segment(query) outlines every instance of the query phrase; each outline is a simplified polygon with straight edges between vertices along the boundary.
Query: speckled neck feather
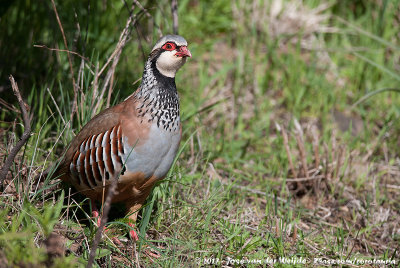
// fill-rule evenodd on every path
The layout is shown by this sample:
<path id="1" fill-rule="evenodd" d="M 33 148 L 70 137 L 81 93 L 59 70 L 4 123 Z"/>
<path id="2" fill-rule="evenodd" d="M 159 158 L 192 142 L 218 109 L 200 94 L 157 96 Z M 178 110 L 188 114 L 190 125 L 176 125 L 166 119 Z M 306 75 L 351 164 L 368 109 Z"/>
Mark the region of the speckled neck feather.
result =
<path id="1" fill-rule="evenodd" d="M 151 122 L 156 122 L 158 127 L 168 131 L 178 131 L 180 122 L 180 114 L 179 99 L 174 78 L 167 77 L 159 72 L 156 66 L 156 60 L 160 53 L 160 51 L 153 51 L 146 63 L 142 78 L 140 89 L 136 94 L 137 100 L 141 102 L 137 109 L 140 117 Z"/>

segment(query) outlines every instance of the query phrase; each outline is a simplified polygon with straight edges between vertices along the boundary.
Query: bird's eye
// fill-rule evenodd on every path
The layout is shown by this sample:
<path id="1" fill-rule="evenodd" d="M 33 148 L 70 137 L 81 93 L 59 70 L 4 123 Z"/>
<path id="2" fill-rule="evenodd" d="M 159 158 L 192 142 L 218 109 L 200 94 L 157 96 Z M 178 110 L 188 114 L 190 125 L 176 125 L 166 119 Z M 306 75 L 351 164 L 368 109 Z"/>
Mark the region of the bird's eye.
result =
<path id="1" fill-rule="evenodd" d="M 164 44 L 162 48 L 165 50 L 166 50 L 170 51 L 175 49 L 176 47 L 177 46 L 173 43 L 169 42 L 165 44 Z"/>

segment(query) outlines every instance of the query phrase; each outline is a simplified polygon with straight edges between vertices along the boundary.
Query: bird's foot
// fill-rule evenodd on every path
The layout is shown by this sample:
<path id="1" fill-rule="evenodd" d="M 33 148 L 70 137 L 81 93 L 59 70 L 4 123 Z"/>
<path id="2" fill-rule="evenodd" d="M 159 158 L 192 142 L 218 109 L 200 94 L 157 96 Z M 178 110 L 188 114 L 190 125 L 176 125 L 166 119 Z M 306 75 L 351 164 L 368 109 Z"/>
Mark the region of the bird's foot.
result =
<path id="1" fill-rule="evenodd" d="M 116 246 L 120 247 L 124 247 L 124 244 L 118 237 L 115 233 L 112 233 L 113 229 L 113 228 L 104 227 L 104 231 L 103 229 L 104 234 L 106 234 Z M 136 243 L 139 239 L 138 235 L 136 231 L 132 229 L 130 229 L 129 232 L 129 234 L 133 242 Z M 128 224 L 131 228 L 135 228 L 135 225 L 132 223 L 128 223 Z"/>
<path id="2" fill-rule="evenodd" d="M 128 223 L 128 225 L 132 228 L 129 232 L 131 238 L 133 242 L 135 242 L 139 240 L 138 234 L 137 234 L 135 230 L 134 231 L 135 225 L 132 223 Z"/>
<path id="3" fill-rule="evenodd" d="M 94 202 L 92 202 L 92 216 L 98 228 L 100 227 L 101 221 L 101 217 L 97 208 Z M 118 246 L 121 247 L 125 246 L 124 245 L 117 236 L 114 235 L 116 234 L 111 234 L 110 236 L 113 243 Z M 105 226 L 103 228 L 103 233 L 106 234 L 111 232 L 112 230 L 109 228 Z M 138 239 L 137 234 L 132 230 L 135 235 L 136 235 L 137 240 L 132 239 L 135 241 L 139 240 Z M 131 232 L 131 236 L 134 237 L 132 234 Z"/>
<path id="4" fill-rule="evenodd" d="M 94 218 L 97 225 L 97 227 L 99 227 L 101 222 L 101 217 L 99 213 L 99 211 L 96 205 L 95 201 L 91 200 L 90 199 L 92 211 L 92 217 Z"/>
<path id="5" fill-rule="evenodd" d="M 93 210 L 92 213 L 93 218 L 94 218 L 97 225 L 97 227 L 99 227 L 101 222 L 101 218 L 98 211 L 97 210 Z"/>
<path id="6" fill-rule="evenodd" d="M 139 239 L 137 232 L 133 229 L 130 229 L 129 232 L 129 234 L 133 242 L 136 243 Z M 121 241 L 120 239 L 115 236 L 111 238 L 114 243 L 115 244 L 120 247 L 123 247 L 124 245 Z M 131 228 L 135 228 L 135 225 L 132 223 L 128 223 L 128 224 Z M 107 231 L 106 229 L 105 232 Z"/>
<path id="7" fill-rule="evenodd" d="M 101 221 L 101 217 L 99 214 L 99 212 L 96 207 L 94 203 L 92 203 L 92 217 L 93 217 L 95 222 L 97 225 L 97 227 L 100 227 Z M 130 222 L 127 224 L 132 228 L 129 230 L 129 234 L 133 242 L 137 242 L 139 239 L 139 237 L 136 231 L 135 230 L 135 224 L 134 224 Z M 112 236 L 111 239 L 117 246 L 123 246 L 123 244 L 116 236 Z M 109 228 L 105 227 L 104 226 L 103 231 L 104 233 L 108 233 L 110 230 Z"/>
<path id="8" fill-rule="evenodd" d="M 101 216 L 100 216 L 98 211 L 96 210 L 98 209 L 96 209 L 92 211 L 92 215 L 97 226 L 99 228 L 101 224 Z M 106 233 L 110 231 L 110 229 L 108 227 L 104 226 L 103 228 L 103 232 Z M 122 243 L 116 238 L 119 242 L 119 244 L 123 244 Z M 114 238 L 113 236 L 112 240 L 114 241 L 115 236 Z"/>

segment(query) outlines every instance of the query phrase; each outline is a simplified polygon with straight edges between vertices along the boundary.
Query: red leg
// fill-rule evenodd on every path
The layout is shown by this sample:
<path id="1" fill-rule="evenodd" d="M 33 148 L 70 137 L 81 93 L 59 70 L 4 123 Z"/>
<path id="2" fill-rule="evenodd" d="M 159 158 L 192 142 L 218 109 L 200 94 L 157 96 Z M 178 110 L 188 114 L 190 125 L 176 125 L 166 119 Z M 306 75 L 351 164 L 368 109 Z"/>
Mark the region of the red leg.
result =
<path id="1" fill-rule="evenodd" d="M 100 226 L 101 222 L 101 218 L 99 214 L 99 212 L 95 203 L 92 199 L 91 202 L 92 212 L 92 216 L 96 219 L 95 220 L 98 228 Z M 121 247 L 123 246 L 122 242 L 116 237 L 112 237 L 111 240 L 117 245 Z M 109 229 L 106 227 L 104 227 L 104 230 L 102 231 L 107 232 Z"/>
<path id="2" fill-rule="evenodd" d="M 128 225 L 132 228 L 129 232 L 131 238 L 133 242 L 135 242 L 139 240 L 139 238 L 137 232 L 133 229 L 136 229 L 135 226 L 139 209 L 142 207 L 142 204 L 138 203 L 134 203 L 133 205 L 128 206 L 129 208 L 128 217 L 129 221 Z"/>
<path id="3" fill-rule="evenodd" d="M 95 201 L 91 200 L 92 214 L 92 215 L 95 219 L 98 227 L 100 226 L 101 221 L 101 217 L 99 216 L 99 212 L 95 203 Z"/>
<path id="4" fill-rule="evenodd" d="M 131 229 L 129 232 L 131 239 L 135 242 L 139 240 L 139 239 L 138 235 L 135 230 Z M 135 228 L 135 225 L 133 223 L 129 222 L 128 224 L 131 228 Z"/>
<path id="5" fill-rule="evenodd" d="M 136 229 L 135 224 L 132 222 L 136 222 L 138 212 L 139 208 L 143 205 L 139 204 L 136 204 L 129 210 L 134 213 L 130 215 L 129 218 L 132 221 L 127 224 L 132 228 L 129 232 L 131 238 L 133 242 L 135 242 L 139 240 L 139 238 L 137 232 L 133 229 Z M 99 227 L 101 222 L 101 218 L 99 212 L 95 203 L 92 199 L 91 202 L 92 212 L 92 216 L 96 219 L 97 226 Z M 115 244 L 122 245 L 122 242 L 119 241 L 117 237 L 112 238 Z M 104 231 L 107 232 L 107 228 L 105 226 Z"/>

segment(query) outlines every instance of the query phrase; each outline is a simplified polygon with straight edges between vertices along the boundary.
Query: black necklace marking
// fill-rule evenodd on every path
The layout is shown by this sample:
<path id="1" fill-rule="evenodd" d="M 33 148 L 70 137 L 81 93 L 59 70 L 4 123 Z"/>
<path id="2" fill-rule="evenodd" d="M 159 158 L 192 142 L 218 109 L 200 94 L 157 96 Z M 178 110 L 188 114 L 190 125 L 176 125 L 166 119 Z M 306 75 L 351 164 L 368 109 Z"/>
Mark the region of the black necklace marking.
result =
<path id="1" fill-rule="evenodd" d="M 161 128 L 167 131 L 173 131 L 175 132 L 179 130 L 180 122 L 180 112 L 179 99 L 174 78 L 167 77 L 160 73 L 156 66 L 156 60 L 160 53 L 155 57 L 150 57 L 146 64 L 143 75 L 140 89 L 136 94 L 137 99 L 141 100 L 141 104 L 137 108 L 139 117 L 142 117 L 141 123 L 146 115 L 148 115 L 148 122 L 156 122 L 158 128 Z"/>

